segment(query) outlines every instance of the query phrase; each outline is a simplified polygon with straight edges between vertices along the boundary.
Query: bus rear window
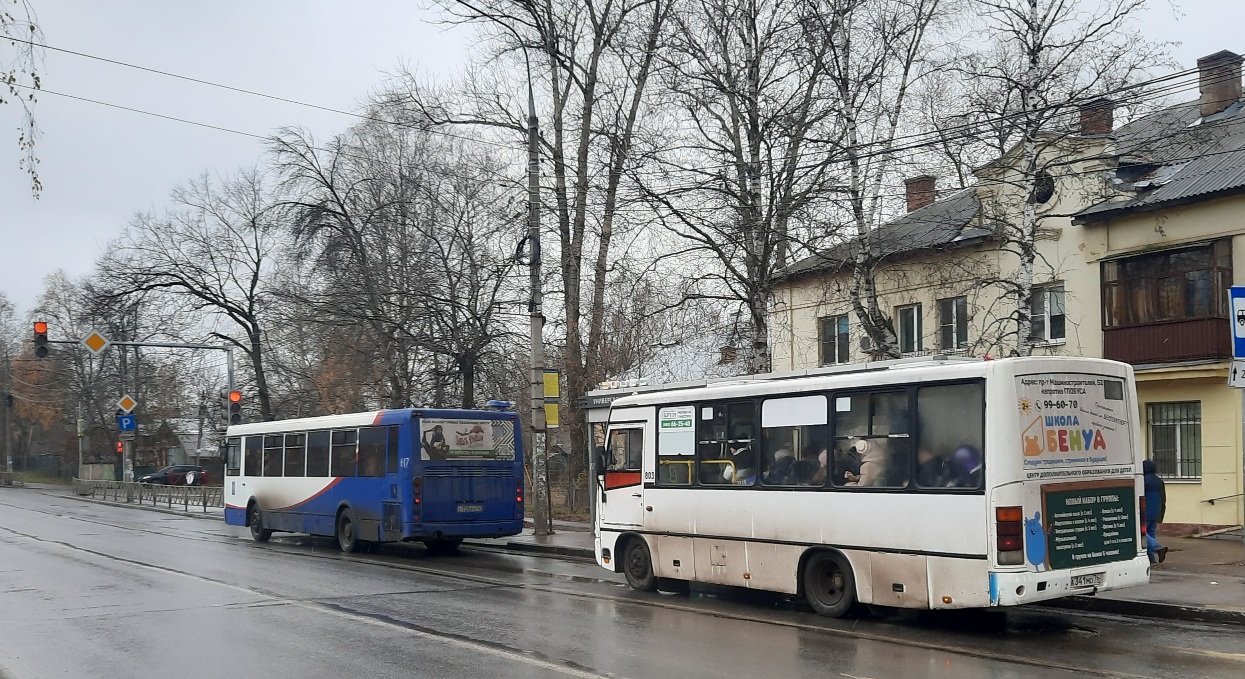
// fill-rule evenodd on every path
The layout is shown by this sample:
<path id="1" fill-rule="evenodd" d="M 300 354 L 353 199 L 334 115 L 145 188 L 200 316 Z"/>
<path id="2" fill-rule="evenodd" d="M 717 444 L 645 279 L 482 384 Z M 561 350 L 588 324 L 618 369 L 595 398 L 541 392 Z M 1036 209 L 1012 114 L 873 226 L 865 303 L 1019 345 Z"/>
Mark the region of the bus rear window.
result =
<path id="1" fill-rule="evenodd" d="M 919 488 L 950 488 L 981 489 L 983 468 L 984 406 L 984 392 L 982 383 L 967 383 L 924 387 L 917 389 L 917 456 L 916 483 Z"/>

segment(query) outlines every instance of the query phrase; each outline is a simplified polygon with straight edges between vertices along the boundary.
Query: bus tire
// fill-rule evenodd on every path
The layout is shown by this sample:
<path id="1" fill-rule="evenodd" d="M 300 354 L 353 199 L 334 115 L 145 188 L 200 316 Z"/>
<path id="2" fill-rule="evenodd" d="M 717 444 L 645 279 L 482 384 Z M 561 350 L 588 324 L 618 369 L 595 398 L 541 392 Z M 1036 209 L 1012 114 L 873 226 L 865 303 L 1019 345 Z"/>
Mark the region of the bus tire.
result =
<path id="1" fill-rule="evenodd" d="M 352 512 L 348 509 L 342 509 L 337 516 L 336 527 L 336 535 L 339 548 L 343 553 L 354 553 L 360 549 L 362 541 L 358 539 L 355 524 L 353 520 Z"/>
<path id="2" fill-rule="evenodd" d="M 847 615 L 852 609 L 855 602 L 855 585 L 854 576 L 849 562 L 841 553 L 830 551 L 816 551 L 809 556 L 805 562 L 801 578 L 805 598 L 814 611 L 824 616 L 838 618 Z"/>
<path id="3" fill-rule="evenodd" d="M 252 504 L 248 509 L 248 514 L 247 523 L 253 540 L 257 542 L 268 542 L 273 532 L 273 530 L 263 528 L 262 515 L 256 504 Z"/>
<path id="4" fill-rule="evenodd" d="M 653 571 L 650 552 L 644 539 L 637 536 L 628 541 L 624 550 L 623 570 L 626 581 L 633 590 L 649 592 L 656 591 L 658 587 L 658 580 Z"/>

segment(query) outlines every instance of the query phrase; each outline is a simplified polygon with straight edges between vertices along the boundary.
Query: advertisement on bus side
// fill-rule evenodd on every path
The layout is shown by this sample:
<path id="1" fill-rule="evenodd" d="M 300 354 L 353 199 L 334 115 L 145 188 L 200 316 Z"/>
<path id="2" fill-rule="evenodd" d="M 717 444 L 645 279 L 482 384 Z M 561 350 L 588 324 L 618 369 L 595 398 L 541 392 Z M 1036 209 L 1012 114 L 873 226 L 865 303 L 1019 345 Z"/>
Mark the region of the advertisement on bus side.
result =
<path id="1" fill-rule="evenodd" d="M 464 460 L 471 459 L 514 460 L 514 433 L 512 425 L 508 421 L 493 420 L 438 419 L 428 418 L 420 421 L 421 460 Z"/>
<path id="2" fill-rule="evenodd" d="M 1134 451 L 1131 446 L 1129 410 L 1124 397 L 1124 383 L 1122 379 L 1087 374 L 1040 374 L 1016 376 L 1017 410 L 1021 432 L 1020 442 L 1026 478 L 1083 477 L 1132 473 Z"/>

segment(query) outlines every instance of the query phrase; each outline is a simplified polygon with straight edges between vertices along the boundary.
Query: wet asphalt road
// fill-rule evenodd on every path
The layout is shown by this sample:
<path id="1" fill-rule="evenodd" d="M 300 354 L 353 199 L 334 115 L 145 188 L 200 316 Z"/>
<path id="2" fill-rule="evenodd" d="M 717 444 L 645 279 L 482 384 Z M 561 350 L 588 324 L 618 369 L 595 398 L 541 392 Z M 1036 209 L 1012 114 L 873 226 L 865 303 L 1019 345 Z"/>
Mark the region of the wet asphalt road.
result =
<path id="1" fill-rule="evenodd" d="M 720 589 L 688 596 L 636 594 L 619 585 L 621 579 L 593 565 L 471 549 L 456 557 L 430 557 L 418 546 L 384 549 L 380 554 L 345 557 L 330 541 L 291 537 L 257 545 L 244 530 L 211 520 L 186 518 L 17 489 L 0 491 L 0 678 L 9 679 L 56 677 L 130 678 L 311 677 L 775 677 L 1149 677 L 1245 677 L 1245 628 L 1097 616 L 1037 608 L 947 615 L 885 612 L 850 620 L 827 620 L 802 610 L 782 597 Z"/>

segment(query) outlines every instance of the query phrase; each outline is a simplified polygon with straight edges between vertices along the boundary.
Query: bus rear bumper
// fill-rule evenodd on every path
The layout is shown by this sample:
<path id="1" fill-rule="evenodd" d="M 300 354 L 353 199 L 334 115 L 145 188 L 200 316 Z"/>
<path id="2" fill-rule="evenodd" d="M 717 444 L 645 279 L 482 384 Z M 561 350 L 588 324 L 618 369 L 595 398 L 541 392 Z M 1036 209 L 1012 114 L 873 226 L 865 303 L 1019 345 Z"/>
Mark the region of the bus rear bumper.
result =
<path id="1" fill-rule="evenodd" d="M 522 532 L 522 520 L 516 521 L 482 522 L 474 523 L 442 522 L 429 522 L 418 524 L 408 524 L 402 539 L 414 541 L 429 539 L 454 538 L 476 538 L 503 537 L 516 535 Z"/>
<path id="2" fill-rule="evenodd" d="M 1147 556 L 1143 553 L 1133 559 L 1058 571 L 1026 572 L 990 572 L 990 606 L 1010 606 L 1048 600 L 1073 595 L 1092 595 L 1102 592 L 1147 584 L 1150 576 L 1150 564 Z"/>

